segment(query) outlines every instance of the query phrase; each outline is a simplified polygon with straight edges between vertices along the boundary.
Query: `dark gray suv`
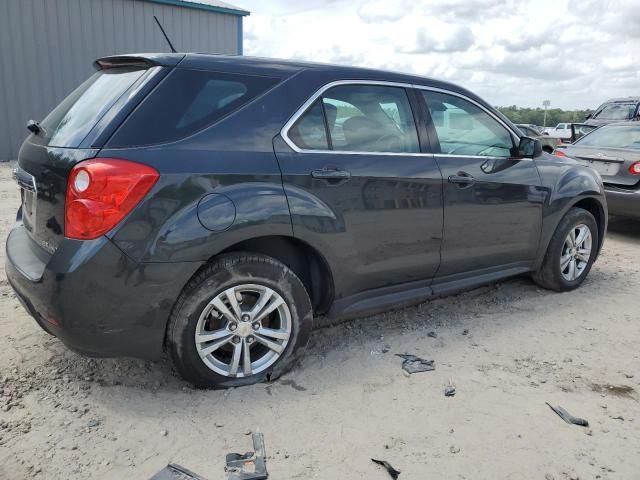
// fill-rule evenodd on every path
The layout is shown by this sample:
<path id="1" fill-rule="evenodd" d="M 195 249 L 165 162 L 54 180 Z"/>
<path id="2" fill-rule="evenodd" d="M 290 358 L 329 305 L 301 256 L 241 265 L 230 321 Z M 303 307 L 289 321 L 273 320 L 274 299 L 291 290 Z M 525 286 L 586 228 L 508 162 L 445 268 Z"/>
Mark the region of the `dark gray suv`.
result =
<path id="1" fill-rule="evenodd" d="M 640 119 L 640 97 L 633 97 L 629 97 L 609 99 L 597 108 L 593 114 L 588 115 L 585 122 L 587 125 L 600 126 L 612 123 Z"/>
<path id="2" fill-rule="evenodd" d="M 29 121 L 31 133 L 22 146 L 15 175 L 22 192 L 22 204 L 7 242 L 7 277 L 35 321 L 74 350 L 90 355 L 158 358 L 166 349 L 183 377 L 199 386 L 238 386 L 277 377 L 294 363 L 306 346 L 316 316 L 349 317 L 422 301 L 518 274 L 530 274 L 541 285 L 561 292 L 581 285 L 599 253 L 607 226 L 607 209 L 600 176 L 592 169 L 542 152 L 538 141 L 524 136 L 507 119 L 474 94 L 452 84 L 409 75 L 346 67 L 199 54 L 152 54 L 98 59 L 96 72 L 41 122 Z"/>

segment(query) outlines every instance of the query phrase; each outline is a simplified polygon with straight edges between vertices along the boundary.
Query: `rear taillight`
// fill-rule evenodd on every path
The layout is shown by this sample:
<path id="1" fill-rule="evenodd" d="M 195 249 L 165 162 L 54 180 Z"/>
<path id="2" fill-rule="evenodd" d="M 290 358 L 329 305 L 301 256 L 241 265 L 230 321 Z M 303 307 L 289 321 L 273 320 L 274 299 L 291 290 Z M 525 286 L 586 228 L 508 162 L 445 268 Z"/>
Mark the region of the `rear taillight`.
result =
<path id="1" fill-rule="evenodd" d="M 73 167 L 68 177 L 65 208 L 65 237 L 83 240 L 94 239 L 107 232 L 115 226 L 142 200 L 159 178 L 158 172 L 149 166 L 122 159 L 98 158 L 81 162 Z"/>
<path id="2" fill-rule="evenodd" d="M 560 157 L 567 157 L 567 156 L 563 151 L 556 149 L 553 151 L 553 155 Z"/>
<path id="3" fill-rule="evenodd" d="M 640 161 L 637 161 L 631 165 L 628 170 L 632 175 L 640 175 Z"/>

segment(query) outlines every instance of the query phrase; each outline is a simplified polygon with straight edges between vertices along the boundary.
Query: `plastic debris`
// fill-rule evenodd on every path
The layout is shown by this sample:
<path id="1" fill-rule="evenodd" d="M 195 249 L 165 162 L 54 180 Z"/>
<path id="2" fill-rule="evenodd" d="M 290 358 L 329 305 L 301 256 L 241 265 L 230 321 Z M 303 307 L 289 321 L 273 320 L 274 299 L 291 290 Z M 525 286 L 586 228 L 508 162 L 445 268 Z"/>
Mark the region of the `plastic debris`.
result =
<path id="1" fill-rule="evenodd" d="M 568 413 L 566 410 L 559 406 L 555 407 L 550 404 L 549 402 L 545 402 L 555 413 L 567 423 L 576 425 L 584 427 L 588 427 L 589 425 L 588 421 L 582 418 L 576 417 Z"/>
<path id="2" fill-rule="evenodd" d="M 451 397 L 455 396 L 456 392 L 455 386 L 451 385 L 448 385 L 445 387 L 444 394 L 447 397 Z"/>
<path id="3" fill-rule="evenodd" d="M 264 437 L 262 433 L 253 433 L 252 436 L 254 452 L 250 452 L 243 454 L 233 453 L 227 454 L 225 470 L 227 474 L 227 480 L 263 480 L 268 478 L 268 474 L 266 469 Z"/>
<path id="4" fill-rule="evenodd" d="M 398 479 L 399 476 L 401 472 L 397 470 L 391 465 L 386 461 L 374 459 L 372 457 L 371 461 L 385 468 L 391 478 L 395 480 Z"/>
<path id="5" fill-rule="evenodd" d="M 427 336 L 433 338 L 437 338 L 438 335 L 437 334 L 435 331 L 431 331 L 427 333 Z"/>
<path id="6" fill-rule="evenodd" d="M 402 366 L 403 370 L 410 374 L 420 372 L 431 371 L 435 370 L 434 360 L 426 360 L 411 354 L 395 354 L 404 359 Z"/>
<path id="7" fill-rule="evenodd" d="M 150 480 L 206 480 L 205 478 L 198 475 L 179 465 L 175 464 L 169 464 L 163 469 L 152 477 L 151 476 Z"/>

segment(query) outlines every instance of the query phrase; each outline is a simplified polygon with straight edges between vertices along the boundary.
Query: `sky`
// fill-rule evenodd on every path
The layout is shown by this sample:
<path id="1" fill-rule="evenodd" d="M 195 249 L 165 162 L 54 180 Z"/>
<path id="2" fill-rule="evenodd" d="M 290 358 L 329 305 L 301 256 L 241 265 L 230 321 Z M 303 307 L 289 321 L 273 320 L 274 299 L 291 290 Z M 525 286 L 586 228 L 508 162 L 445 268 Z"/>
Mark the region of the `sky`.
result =
<path id="1" fill-rule="evenodd" d="M 473 91 L 492 104 L 502 106 L 539 107 L 544 100 L 550 100 L 552 108 L 575 109 L 595 108 L 606 99 L 619 96 L 640 95 L 640 0 L 357 0 L 236 0 L 231 3 L 252 12 L 244 23 L 244 54 L 251 55 L 361 66 L 406 72 L 453 82 Z"/>

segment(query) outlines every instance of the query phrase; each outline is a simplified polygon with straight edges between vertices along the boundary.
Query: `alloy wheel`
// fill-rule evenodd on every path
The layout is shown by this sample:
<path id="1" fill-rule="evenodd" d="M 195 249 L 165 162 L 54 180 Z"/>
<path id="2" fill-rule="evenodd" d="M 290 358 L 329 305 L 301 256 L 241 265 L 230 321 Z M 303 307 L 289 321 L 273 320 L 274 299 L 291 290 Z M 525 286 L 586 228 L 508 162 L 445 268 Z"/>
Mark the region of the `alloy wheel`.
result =
<path id="1" fill-rule="evenodd" d="M 580 277 L 587 267 L 591 256 L 592 246 L 592 237 L 590 229 L 585 224 L 579 224 L 570 230 L 564 242 L 560 259 L 560 267 L 562 275 L 567 281 L 573 281 Z"/>
<path id="2" fill-rule="evenodd" d="M 196 325 L 195 342 L 199 356 L 210 369 L 221 375 L 234 378 L 251 376 L 263 371 L 275 363 L 284 352 L 291 336 L 292 321 L 289 307 L 281 295 L 267 286 L 255 284 L 242 284 L 227 289 L 217 294 L 203 310 Z"/>

